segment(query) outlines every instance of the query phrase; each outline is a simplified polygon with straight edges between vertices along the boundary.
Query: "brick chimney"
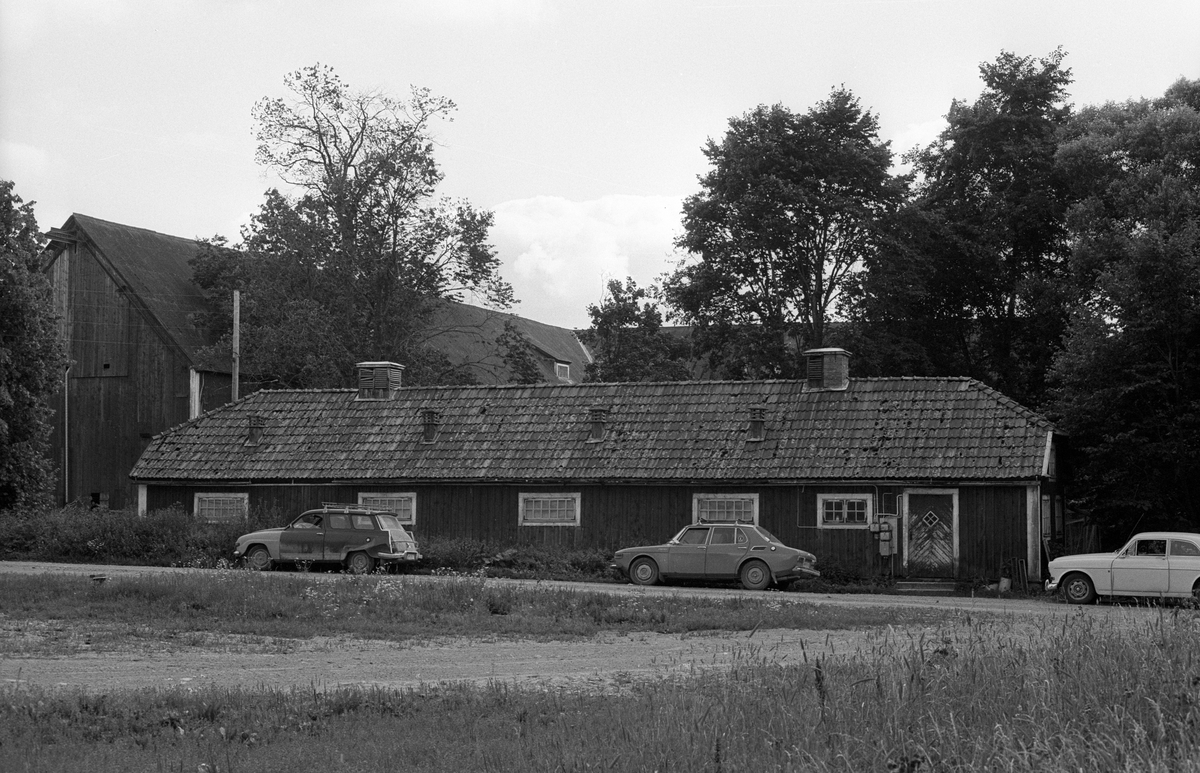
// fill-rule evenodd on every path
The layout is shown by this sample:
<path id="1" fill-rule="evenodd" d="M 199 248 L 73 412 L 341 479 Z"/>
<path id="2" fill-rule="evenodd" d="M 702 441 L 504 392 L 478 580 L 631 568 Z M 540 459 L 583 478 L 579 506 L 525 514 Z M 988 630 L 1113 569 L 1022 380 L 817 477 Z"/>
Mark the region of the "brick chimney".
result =
<path id="1" fill-rule="evenodd" d="M 761 441 L 765 439 L 766 406 L 751 406 L 747 437 L 747 441 Z"/>
<path id="2" fill-rule="evenodd" d="M 588 409 L 590 425 L 590 434 L 587 442 L 592 443 L 600 442 L 604 440 L 606 432 L 606 424 L 609 411 L 607 408 L 600 406 L 594 406 Z"/>
<path id="3" fill-rule="evenodd" d="M 849 385 L 849 366 L 850 352 L 840 348 L 809 349 L 803 353 L 806 361 L 806 376 L 804 391 L 845 391 Z"/>
<path id="4" fill-rule="evenodd" d="M 355 400 L 389 400 L 393 398 L 395 391 L 401 388 L 401 377 L 404 366 L 393 362 L 361 362 L 356 364 L 358 393 Z"/>
<path id="5" fill-rule="evenodd" d="M 431 444 L 435 442 L 443 420 L 442 415 L 439 411 L 431 408 L 423 408 L 421 411 L 421 417 L 423 429 L 422 444 Z"/>

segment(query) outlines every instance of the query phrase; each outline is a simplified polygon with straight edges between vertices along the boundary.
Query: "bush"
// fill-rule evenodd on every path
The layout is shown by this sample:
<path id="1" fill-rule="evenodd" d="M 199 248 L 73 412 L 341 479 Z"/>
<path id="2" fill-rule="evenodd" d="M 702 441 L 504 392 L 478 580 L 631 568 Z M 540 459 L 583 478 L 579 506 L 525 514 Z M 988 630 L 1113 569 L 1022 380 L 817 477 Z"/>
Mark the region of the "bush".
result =
<path id="1" fill-rule="evenodd" d="M 0 513 L 0 558 L 10 560 L 33 560 L 131 565 L 213 567 L 231 558 L 232 548 L 238 536 L 261 526 L 272 514 L 252 513 L 248 523 L 218 524 L 200 523 L 178 506 L 140 516 L 133 508 L 113 511 L 93 509 L 75 504 L 51 511 L 25 510 Z"/>

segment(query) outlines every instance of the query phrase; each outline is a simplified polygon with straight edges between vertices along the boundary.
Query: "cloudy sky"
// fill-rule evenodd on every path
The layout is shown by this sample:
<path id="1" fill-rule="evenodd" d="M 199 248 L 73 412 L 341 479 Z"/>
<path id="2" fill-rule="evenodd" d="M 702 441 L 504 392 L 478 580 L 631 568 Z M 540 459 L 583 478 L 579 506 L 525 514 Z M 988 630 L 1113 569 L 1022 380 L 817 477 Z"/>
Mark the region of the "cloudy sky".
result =
<path id="1" fill-rule="evenodd" d="M 0 177 L 15 181 L 18 195 L 32 201 L 42 229 L 60 225 L 74 212 L 181 236 L 236 235 L 276 180 L 255 164 L 251 107 L 263 96 L 284 96 L 284 74 L 318 62 L 332 66 L 351 87 L 404 95 L 411 84 L 428 87 L 458 104 L 453 122 L 436 126 L 444 193 L 495 211 L 494 241 L 525 316 L 563 326 L 587 326 L 586 305 L 600 301 L 605 280 L 630 276 L 646 286 L 674 264 L 681 203 L 705 168 L 703 141 L 723 134 L 727 120 L 765 102 L 804 111 L 843 83 L 880 117 L 883 135 L 899 153 L 936 136 L 952 98 L 973 100 L 981 90 L 977 67 L 1003 50 L 1041 57 L 1061 45 L 1075 77 L 1071 99 L 1078 105 L 1158 95 L 1178 77 L 1200 78 L 1200 3 L 1195 0 L 991 0 L 677 0 L 142 0 L 0 0 Z"/>

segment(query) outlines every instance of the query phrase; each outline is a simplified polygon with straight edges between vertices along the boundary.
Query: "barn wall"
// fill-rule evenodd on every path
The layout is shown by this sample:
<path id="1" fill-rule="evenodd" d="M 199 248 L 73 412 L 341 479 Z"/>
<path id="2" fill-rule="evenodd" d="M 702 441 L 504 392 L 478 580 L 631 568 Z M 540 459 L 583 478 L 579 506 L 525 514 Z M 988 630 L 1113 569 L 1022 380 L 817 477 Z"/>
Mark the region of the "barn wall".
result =
<path id="1" fill-rule="evenodd" d="M 58 500 L 105 503 L 114 509 L 136 504 L 136 491 L 128 475 L 153 434 L 187 420 L 188 366 L 173 348 L 168 347 L 103 268 L 86 243 L 65 250 L 49 268 L 58 304 L 69 309 L 62 327 L 72 365 L 67 377 L 66 400 L 61 393 L 54 398 L 55 426 L 51 455 L 59 470 Z M 66 461 L 66 486 L 60 481 Z"/>

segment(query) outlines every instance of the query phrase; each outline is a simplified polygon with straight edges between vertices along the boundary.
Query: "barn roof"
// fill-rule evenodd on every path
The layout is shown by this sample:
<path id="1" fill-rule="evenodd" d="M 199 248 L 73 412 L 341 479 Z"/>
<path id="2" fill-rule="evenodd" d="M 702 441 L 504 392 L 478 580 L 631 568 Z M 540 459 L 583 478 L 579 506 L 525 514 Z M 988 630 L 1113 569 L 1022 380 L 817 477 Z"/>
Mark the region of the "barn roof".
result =
<path id="1" fill-rule="evenodd" d="M 357 400 L 354 390 L 302 390 L 262 391 L 154 437 L 130 476 L 141 481 L 405 481 L 420 482 L 553 481 L 651 481 L 958 480 L 966 481 L 1029 480 L 1039 477 L 1052 425 L 1042 417 L 977 381 L 963 378 L 853 378 L 845 391 L 808 391 L 801 381 L 706 382 L 402 388 L 388 401 Z M 433 442 L 423 442 L 422 413 L 432 410 L 440 414 L 439 432 Z M 747 429 L 754 408 L 762 408 L 766 439 L 748 440 Z M 606 408 L 604 440 L 589 442 L 595 408 Z M 250 417 L 266 421 L 260 444 L 246 446 Z"/>
<path id="2" fill-rule="evenodd" d="M 174 236 L 75 213 L 60 231 L 77 237 L 81 232 L 94 246 L 120 286 L 128 288 L 131 297 L 169 337 L 193 365 L 221 369 L 210 362 L 200 363 L 196 350 L 210 342 L 191 320 L 191 315 L 207 310 L 204 294 L 194 282 L 191 261 L 202 249 L 199 240 Z M 508 321 L 548 359 L 569 364 L 572 380 L 580 380 L 590 356 L 572 331 L 504 312 L 493 311 L 462 303 L 448 302 L 441 306 L 431 323 L 429 344 L 484 384 L 513 381 L 509 367 L 495 342 L 505 325 Z M 553 362 L 538 362 L 544 379 L 552 383 L 558 381 Z"/>
<path id="3" fill-rule="evenodd" d="M 127 288 L 192 362 L 196 363 L 196 350 L 206 343 L 203 335 L 192 323 L 188 315 L 204 310 L 204 295 L 192 280 L 192 269 L 188 262 L 198 254 L 200 246 L 197 240 L 168 235 L 145 229 L 110 222 L 76 213 L 69 220 L 64 230 L 69 230 L 72 222 L 95 246 L 115 274 L 114 279 Z"/>

